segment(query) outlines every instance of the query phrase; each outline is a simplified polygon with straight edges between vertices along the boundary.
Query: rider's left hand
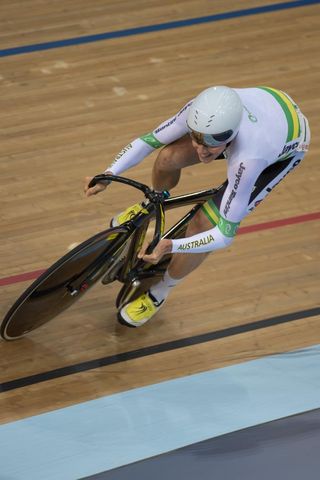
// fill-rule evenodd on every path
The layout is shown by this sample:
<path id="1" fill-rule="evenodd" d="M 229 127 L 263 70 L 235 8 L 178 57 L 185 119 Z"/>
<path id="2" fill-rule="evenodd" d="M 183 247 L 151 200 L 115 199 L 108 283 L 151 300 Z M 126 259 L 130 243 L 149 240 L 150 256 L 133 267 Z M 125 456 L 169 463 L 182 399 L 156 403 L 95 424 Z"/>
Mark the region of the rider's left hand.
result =
<path id="1" fill-rule="evenodd" d="M 147 249 L 148 245 L 147 243 L 144 244 L 138 255 L 138 258 L 140 258 L 147 262 L 154 264 L 156 264 L 160 261 L 163 256 L 169 253 L 171 253 L 172 249 L 172 241 L 169 239 L 162 239 L 156 246 L 151 254 L 147 254 L 145 253 Z"/>

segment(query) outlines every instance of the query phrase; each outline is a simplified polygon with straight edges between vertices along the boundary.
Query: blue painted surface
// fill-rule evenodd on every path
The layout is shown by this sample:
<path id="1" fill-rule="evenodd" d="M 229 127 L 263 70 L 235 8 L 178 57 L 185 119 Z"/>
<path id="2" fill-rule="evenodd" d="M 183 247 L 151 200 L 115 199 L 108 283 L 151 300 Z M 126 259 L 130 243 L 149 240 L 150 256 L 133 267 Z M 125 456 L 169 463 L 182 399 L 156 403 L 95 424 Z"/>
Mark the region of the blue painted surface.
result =
<path id="1" fill-rule="evenodd" d="M 320 345 L 307 349 L 248 362 L 241 364 L 140 388 L 4 425 L 0 427 L 1 480 L 72 480 L 110 469 L 210 438 L 262 423 L 320 407 Z"/>
<path id="2" fill-rule="evenodd" d="M 83 36 L 43 43 L 22 46 L 5 49 L 0 50 L 0 57 L 17 55 L 27 53 L 89 43 L 100 41 L 159 31 L 178 28 L 223 20 L 245 16 L 265 13 L 287 9 L 306 6 L 320 3 L 320 0 L 297 0 L 289 2 L 284 2 L 252 8 L 239 10 L 212 15 L 164 23 L 155 25 L 151 25 L 92 35 Z"/>

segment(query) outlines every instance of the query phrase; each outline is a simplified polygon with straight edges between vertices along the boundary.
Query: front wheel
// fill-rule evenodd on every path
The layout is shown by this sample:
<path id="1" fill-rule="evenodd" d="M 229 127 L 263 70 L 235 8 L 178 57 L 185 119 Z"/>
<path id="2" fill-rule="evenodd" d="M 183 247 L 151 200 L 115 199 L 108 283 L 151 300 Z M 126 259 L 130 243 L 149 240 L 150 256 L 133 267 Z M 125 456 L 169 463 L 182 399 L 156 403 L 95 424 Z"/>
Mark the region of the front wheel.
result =
<path id="1" fill-rule="evenodd" d="M 36 280 L 26 290 L 17 300 L 10 309 L 1 323 L 0 330 L 1 337 L 6 340 L 15 340 L 46 323 L 67 309 L 95 284 L 103 276 L 108 276 L 109 282 L 115 280 L 118 266 L 120 270 L 122 265 L 121 261 L 117 262 L 119 256 L 130 235 L 127 229 L 121 226 L 108 229 L 92 237 L 69 252 L 56 262 Z"/>

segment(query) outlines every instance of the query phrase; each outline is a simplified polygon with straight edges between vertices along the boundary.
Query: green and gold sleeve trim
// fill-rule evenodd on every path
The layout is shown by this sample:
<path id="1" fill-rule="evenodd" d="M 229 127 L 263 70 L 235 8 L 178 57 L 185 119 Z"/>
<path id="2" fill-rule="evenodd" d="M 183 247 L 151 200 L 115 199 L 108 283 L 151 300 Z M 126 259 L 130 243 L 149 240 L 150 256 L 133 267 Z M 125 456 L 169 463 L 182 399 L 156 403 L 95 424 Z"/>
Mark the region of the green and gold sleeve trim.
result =
<path id="1" fill-rule="evenodd" d="M 213 225 L 214 226 L 218 225 L 220 216 L 220 213 L 216 207 L 213 201 L 214 200 L 210 200 L 203 204 L 201 208 L 202 210 L 209 220 Z"/>
<path id="2" fill-rule="evenodd" d="M 218 209 L 214 203 L 215 202 L 211 199 L 201 207 L 203 211 L 209 220 L 213 225 L 218 227 L 221 233 L 227 237 L 233 237 L 236 235 L 240 222 L 232 222 L 222 217 Z"/>
<path id="3" fill-rule="evenodd" d="M 150 132 L 140 137 L 141 141 L 142 140 L 150 146 L 156 149 L 161 147 L 165 145 L 166 144 L 163 144 L 156 138 L 152 132 Z"/>
<path id="4" fill-rule="evenodd" d="M 286 94 L 278 90 L 268 87 L 258 87 L 264 90 L 272 95 L 280 105 L 286 117 L 288 125 L 288 130 L 286 143 L 290 142 L 300 136 L 300 125 L 299 118 L 297 112 L 297 108 L 287 96 Z"/>

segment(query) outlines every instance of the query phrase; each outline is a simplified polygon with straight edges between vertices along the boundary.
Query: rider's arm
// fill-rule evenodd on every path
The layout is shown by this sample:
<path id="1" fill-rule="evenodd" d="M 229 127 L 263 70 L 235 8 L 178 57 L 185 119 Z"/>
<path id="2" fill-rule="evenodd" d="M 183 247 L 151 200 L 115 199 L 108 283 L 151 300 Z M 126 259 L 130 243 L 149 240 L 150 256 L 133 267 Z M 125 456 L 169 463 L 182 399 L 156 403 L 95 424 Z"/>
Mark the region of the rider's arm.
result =
<path id="1" fill-rule="evenodd" d="M 121 150 L 121 151 L 115 158 L 113 162 L 105 171 L 113 174 L 118 175 L 139 163 L 148 155 L 157 149 L 171 143 L 185 135 L 188 131 L 186 121 L 188 110 L 192 102 L 188 102 L 174 117 L 170 118 L 161 124 L 153 131 L 134 140 Z"/>
<path id="2" fill-rule="evenodd" d="M 216 210 L 216 215 L 219 220 L 216 226 L 211 229 L 187 238 L 182 239 L 172 240 L 172 253 L 203 253 L 208 252 L 229 246 L 232 242 L 236 234 L 240 222 L 246 215 L 251 194 L 256 180 L 260 173 L 268 165 L 263 161 L 252 162 L 234 162 L 228 169 L 228 185 L 223 196 L 220 207 L 220 211 Z"/>

